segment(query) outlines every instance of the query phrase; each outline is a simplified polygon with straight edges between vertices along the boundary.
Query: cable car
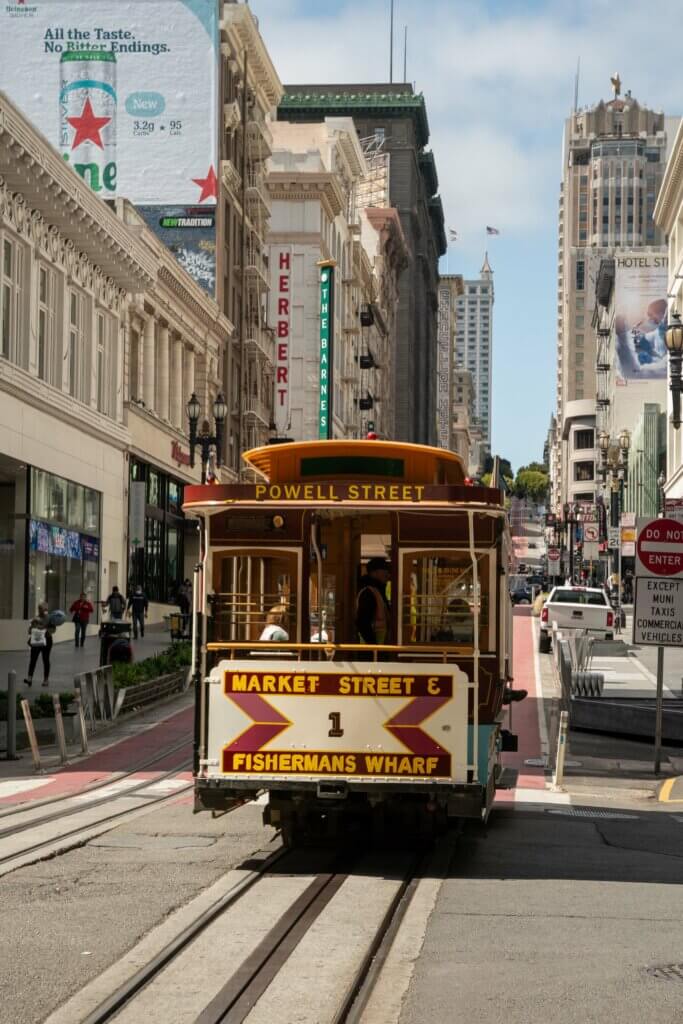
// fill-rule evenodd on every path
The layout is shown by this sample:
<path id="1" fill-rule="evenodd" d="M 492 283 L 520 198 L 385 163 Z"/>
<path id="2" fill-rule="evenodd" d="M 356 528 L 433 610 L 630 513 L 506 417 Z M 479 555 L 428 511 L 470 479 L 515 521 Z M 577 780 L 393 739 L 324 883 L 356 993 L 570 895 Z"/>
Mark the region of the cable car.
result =
<path id="1" fill-rule="evenodd" d="M 453 818 L 487 818 L 500 774 L 500 749 L 515 739 L 501 730 L 504 695 L 510 681 L 512 621 L 507 572 L 513 550 L 501 492 L 467 482 L 460 457 L 444 449 L 380 440 L 328 440 L 271 445 L 247 452 L 244 458 L 252 483 L 186 487 L 183 509 L 200 522 L 200 561 L 195 571 L 194 646 L 196 697 L 194 765 L 195 809 L 222 812 L 266 792 L 265 822 L 281 829 L 286 843 L 360 824 L 395 821 L 402 827 L 431 830 Z"/>

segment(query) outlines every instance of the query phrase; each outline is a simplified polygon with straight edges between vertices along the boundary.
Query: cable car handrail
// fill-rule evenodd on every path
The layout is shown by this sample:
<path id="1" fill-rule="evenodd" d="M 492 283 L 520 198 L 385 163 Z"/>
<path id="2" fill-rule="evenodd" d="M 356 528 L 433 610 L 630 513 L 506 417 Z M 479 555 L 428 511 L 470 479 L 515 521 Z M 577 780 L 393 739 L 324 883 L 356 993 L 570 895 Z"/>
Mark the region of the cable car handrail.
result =
<path id="1" fill-rule="evenodd" d="M 324 651 L 330 661 L 337 651 L 372 652 L 376 657 L 378 653 L 410 654 L 416 656 L 428 654 L 438 654 L 446 662 L 449 656 L 468 656 L 472 650 L 472 645 L 428 645 L 414 644 L 406 645 L 378 644 L 374 645 L 354 643 L 306 642 L 278 641 L 261 642 L 233 641 L 210 642 L 206 644 L 207 652 L 236 651 L 248 651 L 274 655 L 286 651 Z"/>

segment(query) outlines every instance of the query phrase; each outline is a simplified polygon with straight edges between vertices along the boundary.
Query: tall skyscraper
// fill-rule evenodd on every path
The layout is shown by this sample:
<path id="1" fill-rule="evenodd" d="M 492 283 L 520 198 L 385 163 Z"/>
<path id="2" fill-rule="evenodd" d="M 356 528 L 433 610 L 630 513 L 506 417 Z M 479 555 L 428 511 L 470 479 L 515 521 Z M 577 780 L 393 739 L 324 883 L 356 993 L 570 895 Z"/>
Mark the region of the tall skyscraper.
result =
<path id="1" fill-rule="evenodd" d="M 573 112 L 565 124 L 563 143 L 563 176 L 559 204 L 558 272 L 558 312 L 555 451 L 551 453 L 552 501 L 556 509 L 566 500 L 594 498 L 595 460 L 596 340 L 591 322 L 595 299 L 595 287 L 601 260 L 624 249 L 661 246 L 666 239 L 653 220 L 654 207 L 665 168 L 668 150 L 680 121 L 642 106 L 628 91 L 623 97 L 618 74 L 612 80 L 614 98 Z M 573 465 L 575 446 L 581 469 Z"/>
<path id="2" fill-rule="evenodd" d="M 474 453 L 473 462 L 482 467 L 486 456 L 491 452 L 491 406 L 490 402 L 492 369 L 492 318 L 494 299 L 493 273 L 486 253 L 479 278 L 464 281 L 464 292 L 456 300 L 455 370 L 466 369 L 471 373 L 473 388 L 474 426 L 478 433 L 479 452 Z"/>
<path id="3" fill-rule="evenodd" d="M 436 444 L 436 410 L 438 275 L 438 258 L 446 252 L 443 206 L 438 194 L 438 181 L 433 153 L 426 148 L 430 136 L 424 96 L 415 93 L 409 83 L 325 85 L 287 85 L 278 109 L 278 119 L 291 122 L 320 121 L 327 117 L 352 116 L 359 136 L 366 143 L 373 138 L 377 150 L 387 154 L 388 159 L 382 167 L 382 181 L 387 173 L 389 185 L 389 206 L 397 208 L 409 254 L 409 262 L 399 281 L 399 307 L 394 340 L 395 359 L 393 385 L 397 440 Z"/>

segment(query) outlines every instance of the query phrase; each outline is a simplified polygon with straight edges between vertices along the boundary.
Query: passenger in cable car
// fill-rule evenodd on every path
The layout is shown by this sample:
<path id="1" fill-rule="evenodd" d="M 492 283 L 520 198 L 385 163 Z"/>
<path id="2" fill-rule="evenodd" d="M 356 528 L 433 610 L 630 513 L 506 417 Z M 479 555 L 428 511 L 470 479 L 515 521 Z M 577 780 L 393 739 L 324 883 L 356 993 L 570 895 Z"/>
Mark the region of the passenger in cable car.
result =
<path id="1" fill-rule="evenodd" d="M 390 643 L 391 609 L 386 592 L 390 577 L 390 566 L 387 560 L 381 557 L 375 557 L 368 561 L 365 574 L 360 581 L 357 598 L 356 613 L 356 624 L 359 642 L 371 645 Z"/>
<path id="2" fill-rule="evenodd" d="M 287 607 L 283 604 L 272 606 L 266 617 L 266 624 L 259 638 L 259 641 L 266 642 L 284 642 L 289 640 L 289 635 L 285 627 L 287 616 Z"/>

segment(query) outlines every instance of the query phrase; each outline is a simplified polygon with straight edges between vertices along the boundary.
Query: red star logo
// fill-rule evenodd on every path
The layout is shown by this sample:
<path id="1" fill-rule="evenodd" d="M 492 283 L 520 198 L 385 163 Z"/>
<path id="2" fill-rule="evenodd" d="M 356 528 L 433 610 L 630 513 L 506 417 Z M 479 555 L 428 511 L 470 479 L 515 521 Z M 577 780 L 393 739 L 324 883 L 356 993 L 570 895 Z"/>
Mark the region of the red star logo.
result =
<path id="1" fill-rule="evenodd" d="M 212 164 L 205 179 L 193 179 L 191 180 L 201 188 L 201 194 L 198 200 L 199 204 L 209 198 L 217 198 L 217 178 Z"/>
<path id="2" fill-rule="evenodd" d="M 100 134 L 103 127 L 110 123 L 111 117 L 95 117 L 89 97 L 85 102 L 82 113 L 79 117 L 71 117 L 67 119 L 76 132 L 72 145 L 73 150 L 84 142 L 91 141 L 103 150 L 103 145 Z"/>

